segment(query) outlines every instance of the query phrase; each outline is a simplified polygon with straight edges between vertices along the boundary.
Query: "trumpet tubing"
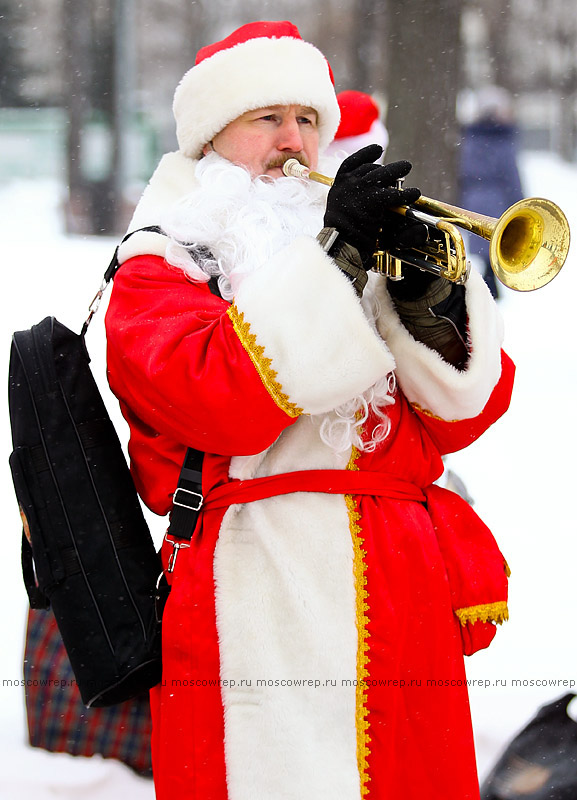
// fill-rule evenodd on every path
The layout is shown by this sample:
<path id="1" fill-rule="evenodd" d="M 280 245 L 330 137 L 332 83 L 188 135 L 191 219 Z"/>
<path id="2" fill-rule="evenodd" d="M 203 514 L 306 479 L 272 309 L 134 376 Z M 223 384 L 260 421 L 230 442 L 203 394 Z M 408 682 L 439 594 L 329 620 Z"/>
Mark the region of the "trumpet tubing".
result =
<path id="1" fill-rule="evenodd" d="M 488 240 L 490 244 L 490 265 L 497 278 L 506 286 L 517 291 L 532 291 L 549 283 L 560 271 L 568 254 L 570 242 L 570 230 L 568 222 L 562 210 L 552 201 L 538 197 L 521 200 L 510 207 L 500 217 L 496 218 L 466 210 L 422 195 L 409 210 L 420 209 L 432 216 L 434 226 L 448 234 L 453 225 Z M 453 253 L 446 251 L 445 266 L 440 265 L 438 259 L 428 262 L 429 256 L 410 258 L 405 262 L 440 275 L 449 280 L 460 282 L 465 281 L 469 270 L 465 264 L 454 265 L 455 259 L 464 258 L 464 250 L 458 236 L 451 235 L 453 242 Z M 282 168 L 286 175 L 310 179 L 331 186 L 334 179 L 308 169 L 294 159 L 289 159 Z M 393 254 L 387 261 L 404 260 L 402 254 Z M 393 210 L 406 214 L 408 209 L 404 207 Z"/>
<path id="2" fill-rule="evenodd" d="M 415 202 L 415 206 L 449 221 L 455 225 L 489 241 L 490 245 L 489 252 L 491 268 L 499 280 L 505 285 L 517 291 L 532 291 L 549 283 L 560 271 L 566 259 L 570 243 L 570 230 L 568 222 L 562 210 L 550 200 L 538 197 L 523 199 L 509 207 L 500 217 L 496 218 L 466 210 L 429 198 L 422 196 Z"/>

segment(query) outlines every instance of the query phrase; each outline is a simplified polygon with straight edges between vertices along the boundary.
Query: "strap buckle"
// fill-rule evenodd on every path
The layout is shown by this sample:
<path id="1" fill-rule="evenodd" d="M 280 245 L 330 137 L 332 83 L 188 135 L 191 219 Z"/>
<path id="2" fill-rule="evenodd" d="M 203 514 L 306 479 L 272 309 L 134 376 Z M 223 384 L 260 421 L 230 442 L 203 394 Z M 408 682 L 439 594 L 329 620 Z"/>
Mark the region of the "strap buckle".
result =
<path id="1" fill-rule="evenodd" d="M 173 504 L 185 508 L 195 511 L 199 511 L 202 507 L 204 499 L 202 493 L 178 487 L 173 496 Z M 196 498 L 196 503 L 190 499 L 181 495 L 189 495 L 193 498 Z"/>
<path id="2" fill-rule="evenodd" d="M 170 544 L 173 549 L 168 560 L 166 572 L 170 574 L 174 571 L 176 560 L 181 549 L 187 549 L 191 546 L 189 543 L 177 541 L 169 537 L 167 532 L 164 538 L 166 542 Z"/>

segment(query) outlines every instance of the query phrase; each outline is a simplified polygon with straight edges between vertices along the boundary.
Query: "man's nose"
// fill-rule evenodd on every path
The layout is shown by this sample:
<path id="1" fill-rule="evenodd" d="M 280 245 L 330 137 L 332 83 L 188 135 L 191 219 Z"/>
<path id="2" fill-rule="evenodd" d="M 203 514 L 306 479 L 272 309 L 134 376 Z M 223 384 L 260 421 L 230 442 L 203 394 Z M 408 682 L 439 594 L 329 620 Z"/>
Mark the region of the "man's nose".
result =
<path id="1" fill-rule="evenodd" d="M 288 119 L 283 121 L 278 130 L 277 147 L 278 150 L 295 152 L 300 152 L 303 148 L 303 142 L 299 122 L 295 119 Z"/>

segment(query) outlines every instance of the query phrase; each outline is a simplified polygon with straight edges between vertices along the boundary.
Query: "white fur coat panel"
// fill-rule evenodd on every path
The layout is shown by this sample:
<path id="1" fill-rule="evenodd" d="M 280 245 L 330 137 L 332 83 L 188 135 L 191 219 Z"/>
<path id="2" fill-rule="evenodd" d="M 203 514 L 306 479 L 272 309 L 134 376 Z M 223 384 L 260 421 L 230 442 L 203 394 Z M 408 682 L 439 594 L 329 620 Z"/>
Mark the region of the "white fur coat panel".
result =
<path id="1" fill-rule="evenodd" d="M 214 560 L 217 623 L 220 646 L 222 690 L 225 719 L 225 750 L 229 796 L 234 800 L 267 800 L 278 796 L 280 786 L 286 800 L 314 797 L 324 800 L 360 800 L 360 782 L 356 757 L 355 691 L 357 640 L 353 570 L 353 551 L 347 510 L 343 496 L 296 493 L 229 508 L 222 523 Z"/>

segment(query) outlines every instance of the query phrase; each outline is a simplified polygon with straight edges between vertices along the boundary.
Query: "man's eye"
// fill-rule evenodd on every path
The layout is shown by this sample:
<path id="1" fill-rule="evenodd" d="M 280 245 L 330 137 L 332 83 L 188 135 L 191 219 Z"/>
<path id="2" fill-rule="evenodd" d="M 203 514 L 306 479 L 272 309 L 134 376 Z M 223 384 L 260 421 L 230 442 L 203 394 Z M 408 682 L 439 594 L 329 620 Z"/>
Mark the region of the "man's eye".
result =
<path id="1" fill-rule="evenodd" d="M 300 124 L 312 125 L 313 126 L 315 125 L 315 121 L 313 118 L 307 117 L 299 117 L 298 120 Z"/>
<path id="2" fill-rule="evenodd" d="M 261 117 L 259 117 L 260 120 L 267 121 L 274 121 L 276 120 L 276 116 L 274 114 L 270 114 L 268 115 L 264 115 Z"/>

